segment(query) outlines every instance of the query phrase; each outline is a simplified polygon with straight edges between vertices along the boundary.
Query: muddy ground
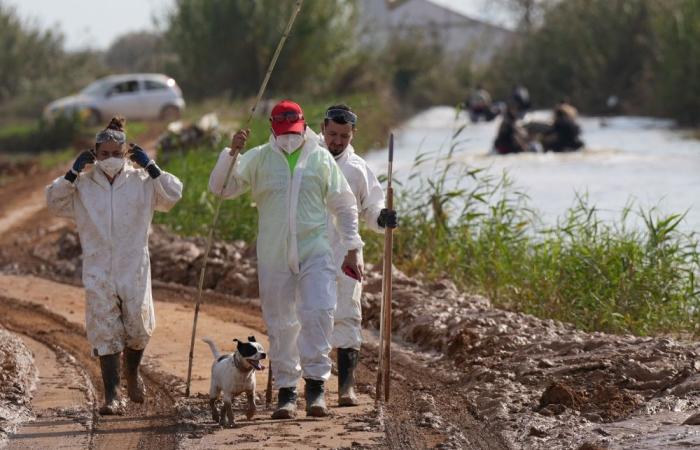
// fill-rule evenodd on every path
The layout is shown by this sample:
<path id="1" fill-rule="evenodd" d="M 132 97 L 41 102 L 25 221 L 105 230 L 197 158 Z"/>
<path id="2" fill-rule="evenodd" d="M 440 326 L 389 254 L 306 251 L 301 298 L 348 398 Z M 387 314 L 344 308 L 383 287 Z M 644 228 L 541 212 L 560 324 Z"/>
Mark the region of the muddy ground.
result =
<path id="1" fill-rule="evenodd" d="M 4 329 L 0 329 L 0 446 L 6 444 L 8 436 L 16 431 L 18 425 L 26 421 L 31 417 L 30 408 L 31 394 L 35 388 L 38 375 L 33 356 L 31 351 L 20 338 Z"/>
<path id="2" fill-rule="evenodd" d="M 209 423 L 205 397 L 209 360 L 203 355 L 196 363 L 196 397 L 182 399 L 184 354 L 188 344 L 192 301 L 204 244 L 201 239 L 183 239 L 155 226 L 150 241 L 158 327 L 149 351 L 149 382 L 163 400 L 151 410 L 131 412 L 152 418 L 139 435 L 140 448 L 214 448 L 229 442 L 252 448 L 288 446 L 382 448 L 530 448 L 534 449 L 607 448 L 686 448 L 700 445 L 700 427 L 682 424 L 700 408 L 700 346 L 668 338 L 643 338 L 581 332 L 568 325 L 493 308 L 486 298 L 460 293 L 449 280 L 425 284 L 396 272 L 394 288 L 393 398 L 384 410 L 376 410 L 372 400 L 376 366 L 376 331 L 381 283 L 379 272 L 370 269 L 363 304 L 366 339 L 359 376 L 363 405 L 356 411 L 334 408 L 334 417 L 324 422 L 299 420 L 279 425 L 266 420 L 269 411 L 263 411 L 253 424 L 241 423 L 240 433 L 231 433 Z M 81 324 L 80 247 L 72 223 L 51 217 L 41 205 L 40 182 L 21 180 L 0 189 L 0 269 L 0 295 L 6 296 L 4 326 L 41 341 L 40 325 L 23 316 L 41 317 L 73 337 L 57 347 L 76 358 L 100 396 L 95 361 L 84 354 Z M 204 312 L 209 324 L 204 330 L 223 328 L 265 334 L 259 311 L 254 251 L 241 242 L 216 244 L 205 284 L 208 290 Z M 99 418 L 78 414 L 89 434 L 88 449 L 104 435 Z M 88 411 L 92 401 L 87 389 L 83 396 Z M 262 373 L 258 383 L 263 386 L 266 378 Z M 198 356 L 209 351 L 199 347 Z"/>

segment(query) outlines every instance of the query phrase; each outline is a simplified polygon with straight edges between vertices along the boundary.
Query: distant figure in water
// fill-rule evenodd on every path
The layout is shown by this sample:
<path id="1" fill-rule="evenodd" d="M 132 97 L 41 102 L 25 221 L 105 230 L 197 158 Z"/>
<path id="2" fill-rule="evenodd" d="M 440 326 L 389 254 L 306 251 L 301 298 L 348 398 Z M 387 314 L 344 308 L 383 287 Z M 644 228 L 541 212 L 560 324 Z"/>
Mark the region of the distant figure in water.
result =
<path id="1" fill-rule="evenodd" d="M 517 153 L 530 151 L 527 133 L 518 121 L 517 113 L 517 109 L 514 105 L 510 105 L 503 114 L 503 118 L 494 143 L 494 149 L 496 153 L 501 154 Z"/>
<path id="2" fill-rule="evenodd" d="M 542 145 L 545 151 L 563 152 L 570 151 L 574 151 L 580 149 L 584 144 L 580 138 L 581 130 L 577 122 L 577 110 L 567 100 L 563 100 L 554 108 L 554 120 L 552 126 L 544 134 L 542 138 Z"/>
<path id="3" fill-rule="evenodd" d="M 601 127 L 605 127 L 608 126 L 608 121 L 606 116 L 612 116 L 616 115 L 620 113 L 620 103 L 619 98 L 615 95 L 610 95 L 606 101 L 606 113 L 604 117 L 602 117 L 600 123 Z"/>
<path id="4" fill-rule="evenodd" d="M 521 119 L 525 114 L 531 107 L 531 103 L 530 96 L 528 89 L 522 85 L 518 84 L 513 87 L 512 96 L 512 100 L 515 110 L 517 118 Z"/>
<path id="5" fill-rule="evenodd" d="M 491 97 L 488 91 L 479 84 L 476 88 L 470 95 L 466 105 L 468 109 L 472 123 L 476 123 L 482 118 L 487 121 L 493 120 L 500 112 L 499 107 L 494 105 Z"/>

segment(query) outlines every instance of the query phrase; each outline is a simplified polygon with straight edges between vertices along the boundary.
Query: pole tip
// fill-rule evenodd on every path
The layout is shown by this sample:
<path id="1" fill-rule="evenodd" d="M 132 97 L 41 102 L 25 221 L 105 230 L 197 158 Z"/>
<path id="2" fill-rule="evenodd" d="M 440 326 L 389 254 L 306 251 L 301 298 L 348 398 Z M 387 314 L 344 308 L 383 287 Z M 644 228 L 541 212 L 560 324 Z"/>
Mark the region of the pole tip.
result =
<path id="1" fill-rule="evenodd" d="M 394 145 L 394 137 L 393 133 L 390 133 L 389 146 L 389 161 L 393 161 Z"/>

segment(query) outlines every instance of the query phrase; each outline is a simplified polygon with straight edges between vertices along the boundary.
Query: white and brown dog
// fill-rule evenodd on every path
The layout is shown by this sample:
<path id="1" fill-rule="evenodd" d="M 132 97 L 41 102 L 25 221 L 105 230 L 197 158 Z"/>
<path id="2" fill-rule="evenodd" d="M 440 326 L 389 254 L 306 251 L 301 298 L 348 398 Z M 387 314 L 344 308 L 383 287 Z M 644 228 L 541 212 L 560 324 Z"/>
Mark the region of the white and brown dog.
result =
<path id="1" fill-rule="evenodd" d="M 224 426 L 234 427 L 235 422 L 232 407 L 232 399 L 243 392 L 247 394 L 248 405 L 246 416 L 250 421 L 256 412 L 255 396 L 256 382 L 255 371 L 265 369 L 260 361 L 266 358 L 266 354 L 262 345 L 257 343 L 254 336 L 250 336 L 247 343 L 234 339 L 237 344 L 237 350 L 231 354 L 221 354 L 212 339 L 204 337 L 203 341 L 209 345 L 215 359 L 212 365 L 210 391 L 210 406 L 213 420 Z M 223 392 L 223 405 L 220 412 L 216 409 L 215 403 L 220 392 Z"/>

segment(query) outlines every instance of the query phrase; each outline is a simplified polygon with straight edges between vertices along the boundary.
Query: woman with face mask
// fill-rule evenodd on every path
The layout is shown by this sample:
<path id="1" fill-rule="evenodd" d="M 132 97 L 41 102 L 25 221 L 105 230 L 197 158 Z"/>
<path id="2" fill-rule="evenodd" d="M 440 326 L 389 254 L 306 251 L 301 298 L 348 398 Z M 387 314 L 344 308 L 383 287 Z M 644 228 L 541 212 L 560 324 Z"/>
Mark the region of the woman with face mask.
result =
<path id="1" fill-rule="evenodd" d="M 182 196 L 182 183 L 173 175 L 160 170 L 142 148 L 132 144 L 127 146 L 123 118 L 115 117 L 106 128 L 96 135 L 95 149 L 81 153 L 65 176 L 56 179 L 46 190 L 48 207 L 55 215 L 75 219 L 83 253 L 83 281 L 86 291 L 86 323 L 87 335 L 95 356 L 99 356 L 105 391 L 105 401 L 99 412 L 104 415 L 123 413 L 124 405 L 119 396 L 120 372 L 120 358 L 123 353 L 129 398 L 134 402 L 143 403 L 145 394 L 143 384 L 139 375 L 139 367 L 143 353 L 155 326 L 151 289 L 148 232 L 154 211 L 169 211 Z M 92 170 L 86 171 L 87 165 L 95 165 Z"/>

